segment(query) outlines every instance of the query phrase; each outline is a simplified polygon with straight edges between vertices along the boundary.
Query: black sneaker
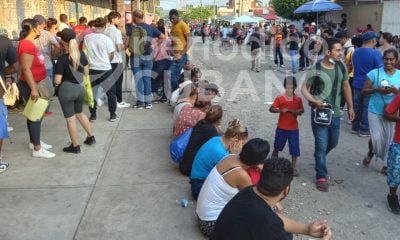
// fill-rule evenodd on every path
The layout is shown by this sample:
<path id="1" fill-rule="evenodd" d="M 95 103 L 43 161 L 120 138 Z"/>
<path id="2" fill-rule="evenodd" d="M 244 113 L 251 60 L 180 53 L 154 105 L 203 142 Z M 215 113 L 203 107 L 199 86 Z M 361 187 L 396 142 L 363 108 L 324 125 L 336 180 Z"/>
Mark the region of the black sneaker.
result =
<path id="1" fill-rule="evenodd" d="M 139 110 L 143 110 L 144 108 L 144 106 L 142 105 L 135 105 L 134 108 Z"/>
<path id="2" fill-rule="evenodd" d="M 110 120 L 108 121 L 112 122 L 115 122 L 117 120 L 117 116 L 115 113 L 110 115 Z"/>
<path id="3" fill-rule="evenodd" d="M 167 100 L 169 99 L 163 98 L 159 101 L 162 103 L 165 103 L 169 101 Z"/>
<path id="4" fill-rule="evenodd" d="M 70 146 L 63 148 L 63 152 L 69 153 L 73 153 L 77 154 L 81 152 L 80 147 L 79 145 L 74 147 L 72 144 Z"/>
<path id="5" fill-rule="evenodd" d="M 398 197 L 397 195 L 389 195 L 391 194 L 387 195 L 388 207 L 389 211 L 395 214 L 399 215 L 400 213 L 400 206 L 399 202 Z"/>
<path id="6" fill-rule="evenodd" d="M 97 118 L 95 114 L 91 114 L 89 119 L 91 123 L 92 122 L 95 122 Z"/>
<path id="7" fill-rule="evenodd" d="M 94 136 L 90 136 L 89 138 L 88 136 L 84 142 L 84 144 L 88 145 L 92 145 L 96 143 L 95 137 Z"/>

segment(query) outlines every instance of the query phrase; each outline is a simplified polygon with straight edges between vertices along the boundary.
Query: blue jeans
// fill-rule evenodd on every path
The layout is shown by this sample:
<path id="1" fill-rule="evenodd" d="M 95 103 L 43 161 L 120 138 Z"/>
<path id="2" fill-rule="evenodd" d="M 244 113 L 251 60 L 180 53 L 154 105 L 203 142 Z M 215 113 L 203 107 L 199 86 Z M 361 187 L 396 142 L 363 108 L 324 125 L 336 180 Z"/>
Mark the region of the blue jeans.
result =
<path id="1" fill-rule="evenodd" d="M 354 108 L 355 114 L 355 118 L 352 123 L 352 130 L 357 132 L 368 133 L 369 133 L 368 112 L 368 108 L 370 97 L 362 94 L 362 89 L 354 88 L 353 106 Z"/>
<path id="2" fill-rule="evenodd" d="M 171 92 L 175 91 L 179 86 L 179 81 L 181 72 L 185 63 L 187 62 L 188 58 L 187 54 L 184 54 L 180 60 L 176 61 L 172 61 L 171 68 L 170 66 L 171 76 Z"/>
<path id="3" fill-rule="evenodd" d="M 298 52 L 298 50 L 291 50 L 289 51 L 291 58 L 292 72 L 294 73 L 296 72 Z"/>
<path id="4" fill-rule="evenodd" d="M 316 179 L 325 178 L 327 177 L 328 173 L 326 165 L 326 157 L 329 152 L 338 145 L 340 130 L 340 117 L 333 117 L 332 121 L 330 126 L 325 126 L 316 124 L 313 120 L 311 125 L 315 141 L 315 151 L 314 153 L 315 163 Z"/>
<path id="5" fill-rule="evenodd" d="M 167 79 L 166 76 L 168 73 L 164 71 L 169 70 L 171 62 L 169 59 L 164 59 L 159 61 L 155 61 L 153 64 L 153 75 L 151 84 L 152 92 L 157 94 L 156 95 L 161 98 L 156 100 L 165 99 L 166 99 L 166 96 L 164 90 L 164 80 Z"/>
<path id="6" fill-rule="evenodd" d="M 54 76 L 53 73 L 53 67 L 46 69 L 46 75 L 50 78 L 54 85 L 53 76 Z"/>
<path id="7" fill-rule="evenodd" d="M 134 75 L 135 82 L 136 86 L 136 92 L 137 100 L 136 105 L 140 105 L 141 106 L 145 104 L 151 104 L 152 99 L 151 92 L 151 79 L 153 63 L 152 59 L 147 57 L 141 57 L 131 57 L 131 65 Z"/>
<path id="8" fill-rule="evenodd" d="M 278 64 L 278 62 L 280 67 L 282 64 L 283 66 L 283 56 L 281 50 L 281 48 L 280 47 L 276 47 L 275 45 L 274 52 L 274 62 L 277 66 Z M 278 61 L 278 56 L 279 58 L 279 62 Z"/>

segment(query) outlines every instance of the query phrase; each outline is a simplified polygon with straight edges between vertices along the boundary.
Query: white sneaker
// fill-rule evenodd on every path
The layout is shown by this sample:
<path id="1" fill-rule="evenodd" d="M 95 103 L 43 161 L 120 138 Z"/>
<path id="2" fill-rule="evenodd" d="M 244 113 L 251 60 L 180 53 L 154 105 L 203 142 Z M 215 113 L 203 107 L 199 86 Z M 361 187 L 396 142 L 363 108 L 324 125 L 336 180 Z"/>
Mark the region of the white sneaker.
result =
<path id="1" fill-rule="evenodd" d="M 56 156 L 57 155 L 48 151 L 42 147 L 40 147 L 42 148 L 38 151 L 33 150 L 32 152 L 32 156 L 34 157 L 43 158 L 52 158 Z"/>
<path id="2" fill-rule="evenodd" d="M 102 99 L 98 98 L 97 100 L 96 98 L 97 106 L 99 106 L 99 107 L 103 105 L 104 105 L 104 101 Z"/>
<path id="3" fill-rule="evenodd" d="M 8 132 L 10 132 L 14 130 L 14 128 L 10 126 L 6 127 L 8 128 Z"/>
<path id="4" fill-rule="evenodd" d="M 40 141 L 41 147 L 47 150 L 52 148 L 52 145 L 50 145 L 42 141 Z M 32 150 L 34 149 L 34 147 L 33 143 L 29 143 L 29 149 Z"/>
<path id="5" fill-rule="evenodd" d="M 117 107 L 120 108 L 127 108 L 131 106 L 131 104 L 127 103 L 123 101 L 119 103 L 117 101 Z"/>

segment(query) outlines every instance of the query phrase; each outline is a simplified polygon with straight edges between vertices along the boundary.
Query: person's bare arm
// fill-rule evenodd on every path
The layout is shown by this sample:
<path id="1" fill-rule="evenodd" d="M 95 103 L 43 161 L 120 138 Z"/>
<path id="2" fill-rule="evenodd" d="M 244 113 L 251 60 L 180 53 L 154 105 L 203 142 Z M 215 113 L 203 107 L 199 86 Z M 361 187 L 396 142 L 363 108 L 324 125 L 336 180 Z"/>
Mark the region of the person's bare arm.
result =
<path id="1" fill-rule="evenodd" d="M 355 117 L 354 109 L 353 106 L 352 95 L 352 91 L 350 86 L 349 81 L 343 81 L 343 91 L 345 100 L 348 107 L 348 117 L 350 121 L 353 121 Z"/>
<path id="2" fill-rule="evenodd" d="M 87 65 L 85 66 L 84 67 L 84 75 L 89 75 L 89 66 Z"/>
<path id="3" fill-rule="evenodd" d="M 124 44 L 116 44 L 116 47 L 115 45 L 117 52 L 121 52 L 125 51 L 125 47 Z"/>
<path id="4" fill-rule="evenodd" d="M 277 215 L 280 217 L 284 224 L 284 227 L 285 231 L 290 233 L 306 235 L 319 238 L 324 238 L 322 239 L 327 240 L 331 239 L 332 235 L 330 228 L 324 220 L 320 220 L 307 224 L 293 220 L 283 215 L 278 213 Z"/>
<path id="5" fill-rule="evenodd" d="M 187 43 L 186 47 L 183 50 L 181 54 L 183 55 L 187 53 L 191 47 L 192 45 L 192 40 L 193 42 L 192 37 L 190 32 L 184 35 L 184 36 Z"/>
<path id="6" fill-rule="evenodd" d="M 161 33 L 162 34 L 158 37 L 157 42 L 157 44 L 161 44 L 162 42 L 166 40 L 166 36 L 165 35 Z"/>
<path id="7" fill-rule="evenodd" d="M 34 80 L 33 75 L 31 69 L 32 64 L 34 59 L 34 56 L 29 54 L 23 53 L 22 52 L 20 61 L 21 63 L 21 71 L 25 78 L 26 83 L 27 83 L 31 90 L 31 99 L 35 101 L 39 98 L 39 93 L 38 91 L 36 82 Z"/>
<path id="8" fill-rule="evenodd" d="M 16 63 L 8 65 L 3 71 L 4 75 L 10 75 L 16 73 L 19 69 L 19 65 L 17 61 Z"/>
<path id="9" fill-rule="evenodd" d="M 269 110 L 271 113 L 279 113 L 284 112 L 282 110 L 273 106 L 271 106 Z"/>
<path id="10" fill-rule="evenodd" d="M 321 101 L 314 98 L 309 91 L 310 91 L 310 86 L 307 86 L 306 80 L 302 85 L 301 90 L 301 91 L 304 97 L 312 104 L 316 107 L 318 108 L 323 107 L 326 105 Z"/>
<path id="11" fill-rule="evenodd" d="M 59 74 L 55 74 L 54 78 L 54 82 L 56 86 L 57 86 L 61 84 L 62 77 L 63 76 Z"/>
<path id="12" fill-rule="evenodd" d="M 108 54 L 109 59 L 110 63 L 113 59 L 114 57 L 114 52 L 112 52 Z"/>

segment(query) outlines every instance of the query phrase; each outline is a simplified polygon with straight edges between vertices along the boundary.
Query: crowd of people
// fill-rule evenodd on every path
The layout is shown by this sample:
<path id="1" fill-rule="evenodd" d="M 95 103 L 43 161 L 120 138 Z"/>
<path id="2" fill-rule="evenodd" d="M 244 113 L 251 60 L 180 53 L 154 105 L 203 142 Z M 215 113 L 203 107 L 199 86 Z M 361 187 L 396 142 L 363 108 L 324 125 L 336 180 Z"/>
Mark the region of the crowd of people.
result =
<path id="1" fill-rule="evenodd" d="M 128 102 L 123 101 L 122 86 L 124 64 L 130 64 L 136 85 L 136 101 L 133 105 L 136 110 L 151 109 L 154 104 L 167 101 L 174 107 L 172 141 L 189 135 L 179 166 L 181 173 L 189 177 L 190 189 L 193 197 L 197 202 L 196 212 L 200 231 L 211 239 L 291 239 L 293 234 L 303 234 L 330 240 L 333 234 L 325 220 L 306 224 L 284 217 L 282 201 L 288 195 L 293 177 L 301 176 L 296 166 L 300 153 L 300 140 L 298 119 L 304 112 L 303 98 L 311 107 L 311 126 L 314 137 L 315 179 L 316 189 L 326 193 L 329 188 L 329 176 L 327 166 L 327 154 L 338 145 L 342 113 L 347 112 L 353 133 L 361 137 L 369 137 L 369 150 L 362 163 L 368 168 L 374 155 L 382 161 L 382 173 L 387 175 L 389 190 L 387 198 L 389 208 L 393 213 L 400 214 L 400 206 L 396 192 L 400 182 L 400 100 L 399 89 L 400 85 L 399 54 L 395 44 L 398 40 L 389 33 L 375 33 L 370 27 L 351 38 L 343 23 L 340 28 L 322 23 L 317 30 L 315 24 L 304 23 L 300 33 L 294 25 L 285 26 L 275 25 L 268 27 L 269 37 L 264 28 L 258 27 L 246 29 L 236 28 L 231 30 L 224 26 L 220 33 L 222 44 L 228 44 L 233 35 L 237 43 L 249 42 L 252 59 L 251 70 L 261 72 L 260 57 L 267 38 L 272 39 L 275 66 L 284 68 L 283 52 L 287 45 L 291 58 L 292 75 L 282 79 L 286 91 L 277 97 L 268 111 L 279 114 L 273 147 L 266 140 L 250 137 L 247 128 L 237 119 L 230 120 L 225 132 L 220 125 L 223 118 L 223 108 L 212 100 L 221 94 L 218 86 L 202 78 L 202 70 L 191 64 L 189 53 L 192 43 L 191 31 L 188 25 L 180 19 L 178 11 L 174 9 L 169 12 L 171 30 L 167 30 L 163 20 L 159 20 L 155 26 L 144 22 L 144 13 L 140 11 L 133 12 L 133 24 L 127 26 L 125 41 L 120 28 L 121 15 L 115 11 L 88 22 L 85 17 L 68 20 L 67 15 L 61 13 L 59 25 L 55 18 L 44 19 L 40 14 L 22 21 L 18 45 L 16 50 L 6 36 L 0 36 L 0 71 L 2 79 L 11 79 L 12 74 L 19 72 L 18 87 L 23 101 L 36 101 L 40 98 L 49 100 L 56 94 L 65 118 L 71 144 L 63 148 L 63 152 L 78 154 L 81 150 L 76 124 L 77 119 L 87 135 L 84 144 L 89 146 L 97 143 L 91 126 L 97 119 L 97 108 L 102 105 L 106 95 L 110 122 L 117 121 L 116 109 L 130 107 Z M 32 157 L 52 158 L 56 155 L 49 151 L 53 146 L 42 141 L 41 136 L 42 117 L 39 121 L 26 120 Z M 0 98 L 0 151 L 3 139 L 8 138 L 7 109 Z M 90 117 L 82 111 L 86 90 L 83 86 L 84 78 L 89 78 L 95 100 L 89 107 Z M 306 81 L 299 87 L 294 73 L 306 70 Z M 291 161 L 278 156 L 285 146 L 288 142 Z M 6 171 L 10 164 L 0 160 L 0 172 Z M 211 32 L 220 34 L 216 28 L 202 32 L 204 37 Z M 298 86 L 304 98 L 295 93 Z M 124 62 L 125 54 L 129 60 Z"/>

